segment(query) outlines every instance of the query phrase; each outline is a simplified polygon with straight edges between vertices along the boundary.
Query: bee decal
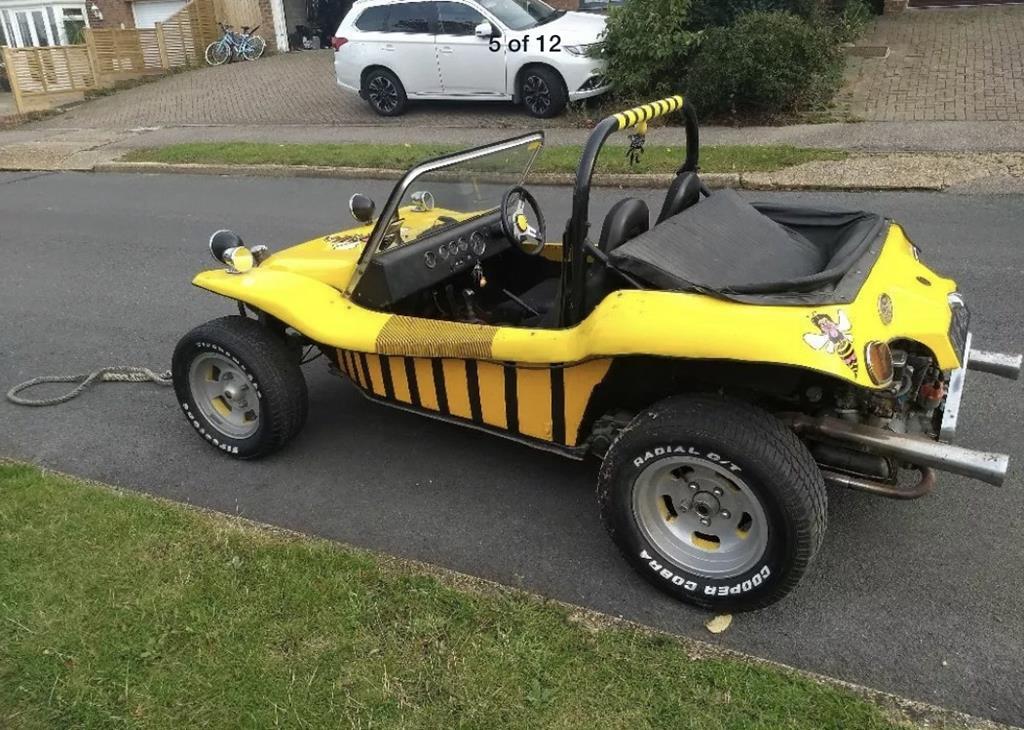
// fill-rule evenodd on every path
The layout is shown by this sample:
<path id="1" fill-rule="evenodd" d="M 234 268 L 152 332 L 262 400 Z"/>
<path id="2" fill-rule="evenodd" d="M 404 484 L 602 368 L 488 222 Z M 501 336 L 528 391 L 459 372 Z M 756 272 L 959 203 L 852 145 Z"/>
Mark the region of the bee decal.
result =
<path id="1" fill-rule="evenodd" d="M 811 316 L 811 322 L 818 328 L 819 332 L 804 333 L 803 338 L 807 345 L 816 350 L 824 350 L 829 353 L 836 353 L 856 376 L 859 370 L 859 363 L 853 347 L 853 338 L 850 333 L 852 326 L 844 310 L 839 308 L 836 322 L 829 315 L 822 313 L 816 313 Z"/>

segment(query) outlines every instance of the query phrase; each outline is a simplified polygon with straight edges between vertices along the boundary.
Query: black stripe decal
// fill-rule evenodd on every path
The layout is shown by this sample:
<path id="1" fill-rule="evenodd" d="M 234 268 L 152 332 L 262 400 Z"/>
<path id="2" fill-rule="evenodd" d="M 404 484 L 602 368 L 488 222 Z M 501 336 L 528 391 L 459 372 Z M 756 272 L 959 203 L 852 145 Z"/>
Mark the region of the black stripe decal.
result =
<path id="1" fill-rule="evenodd" d="M 364 389 L 372 393 L 373 391 L 372 382 L 368 367 L 367 358 L 365 353 L 358 353 L 359 364 L 360 363 L 365 385 Z"/>
<path id="2" fill-rule="evenodd" d="M 561 444 L 565 444 L 565 404 L 564 381 L 564 368 L 555 366 L 551 371 L 551 400 L 552 434 L 553 442 Z"/>
<path id="3" fill-rule="evenodd" d="M 390 367 L 390 357 L 386 356 L 378 356 L 380 365 L 385 393 L 385 396 L 392 401 L 395 397 L 393 382 Z"/>
<path id="4" fill-rule="evenodd" d="M 474 422 L 482 422 L 482 414 L 477 363 L 475 360 L 467 360 L 465 364 L 467 380 L 467 387 L 470 404 L 471 417 Z"/>
<path id="5" fill-rule="evenodd" d="M 355 357 L 353 351 L 345 351 L 345 355 L 347 363 L 348 371 L 351 380 L 357 385 L 359 385 L 359 379 L 357 375 L 357 369 Z"/>
<path id="6" fill-rule="evenodd" d="M 511 433 L 519 433 L 518 414 L 517 387 L 517 371 L 515 367 L 511 365 L 504 365 L 504 372 L 505 403 L 506 411 L 507 428 Z"/>
<path id="7" fill-rule="evenodd" d="M 412 404 L 419 407 L 421 404 L 414 360 L 408 357 L 403 357 L 404 365 Z"/>
<path id="8" fill-rule="evenodd" d="M 434 382 L 438 404 L 439 411 L 446 415 L 450 413 L 448 405 L 446 388 L 442 361 L 438 358 L 431 359 Z"/>

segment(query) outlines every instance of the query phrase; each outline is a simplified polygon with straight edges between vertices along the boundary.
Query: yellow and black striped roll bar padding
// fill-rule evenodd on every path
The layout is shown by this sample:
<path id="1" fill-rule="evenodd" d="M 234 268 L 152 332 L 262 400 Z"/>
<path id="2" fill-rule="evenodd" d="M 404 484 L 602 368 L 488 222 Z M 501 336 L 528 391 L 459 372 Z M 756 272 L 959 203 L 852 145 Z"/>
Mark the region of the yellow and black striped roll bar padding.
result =
<path id="1" fill-rule="evenodd" d="M 681 95 L 674 95 L 662 99 L 635 107 L 613 115 L 618 122 L 617 132 L 622 130 L 664 115 L 680 110 L 683 106 L 684 100 Z"/>

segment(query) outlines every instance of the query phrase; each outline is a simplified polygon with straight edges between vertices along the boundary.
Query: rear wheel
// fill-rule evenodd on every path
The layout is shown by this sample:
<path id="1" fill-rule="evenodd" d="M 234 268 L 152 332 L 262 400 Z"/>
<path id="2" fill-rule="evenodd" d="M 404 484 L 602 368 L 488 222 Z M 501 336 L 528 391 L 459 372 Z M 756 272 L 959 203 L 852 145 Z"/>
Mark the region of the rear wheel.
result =
<path id="1" fill-rule="evenodd" d="M 172 360 L 172 374 L 178 402 L 189 422 L 210 445 L 237 458 L 253 458 L 266 455 L 282 447 L 300 431 L 305 421 L 308 399 L 305 381 L 295 354 L 282 337 L 255 321 L 237 316 L 230 316 L 211 321 L 192 330 L 179 341 Z"/>
<path id="2" fill-rule="evenodd" d="M 205 59 L 208 65 L 215 66 L 222 65 L 231 58 L 231 51 L 226 44 L 221 41 L 217 41 L 208 45 L 205 52 Z"/>
<path id="3" fill-rule="evenodd" d="M 826 528 L 826 496 L 822 476 L 810 453 L 791 431 L 768 413 L 746 404 L 711 395 L 669 398 L 636 417 L 613 442 L 601 468 L 598 491 L 602 515 L 609 532 L 630 563 L 658 588 L 684 601 L 712 610 L 739 611 L 760 608 L 780 599 L 796 585 L 819 548 Z"/>
<path id="4" fill-rule="evenodd" d="M 526 110 L 531 116 L 538 118 L 548 118 L 555 117 L 563 111 L 567 103 L 568 97 L 564 82 L 557 72 L 540 66 L 529 68 L 522 73 L 520 84 L 519 95 Z"/>
<path id="5" fill-rule="evenodd" d="M 397 76 L 385 69 L 379 68 L 371 71 L 366 76 L 364 84 L 364 96 L 376 113 L 382 116 L 397 116 L 404 113 L 407 103 L 407 97 L 403 86 Z"/>

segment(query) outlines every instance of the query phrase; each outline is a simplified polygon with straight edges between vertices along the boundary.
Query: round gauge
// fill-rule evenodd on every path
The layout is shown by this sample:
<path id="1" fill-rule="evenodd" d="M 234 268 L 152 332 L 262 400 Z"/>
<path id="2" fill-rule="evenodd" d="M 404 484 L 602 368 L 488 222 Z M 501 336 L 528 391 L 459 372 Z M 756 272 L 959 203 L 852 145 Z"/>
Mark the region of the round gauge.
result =
<path id="1" fill-rule="evenodd" d="M 474 255 L 481 256 L 486 252 L 486 243 L 482 235 L 478 232 L 474 232 L 471 237 L 471 244 Z"/>
<path id="2" fill-rule="evenodd" d="M 442 244 L 438 249 L 438 253 L 442 260 L 447 260 L 450 254 L 450 250 L 448 244 Z"/>
<path id="3" fill-rule="evenodd" d="M 459 252 L 463 253 L 468 251 L 469 245 L 465 238 L 460 237 L 457 243 Z"/>
<path id="4" fill-rule="evenodd" d="M 436 256 L 433 251 L 429 251 L 425 253 L 424 260 L 425 265 L 429 268 L 433 268 L 437 265 L 437 260 Z"/>

